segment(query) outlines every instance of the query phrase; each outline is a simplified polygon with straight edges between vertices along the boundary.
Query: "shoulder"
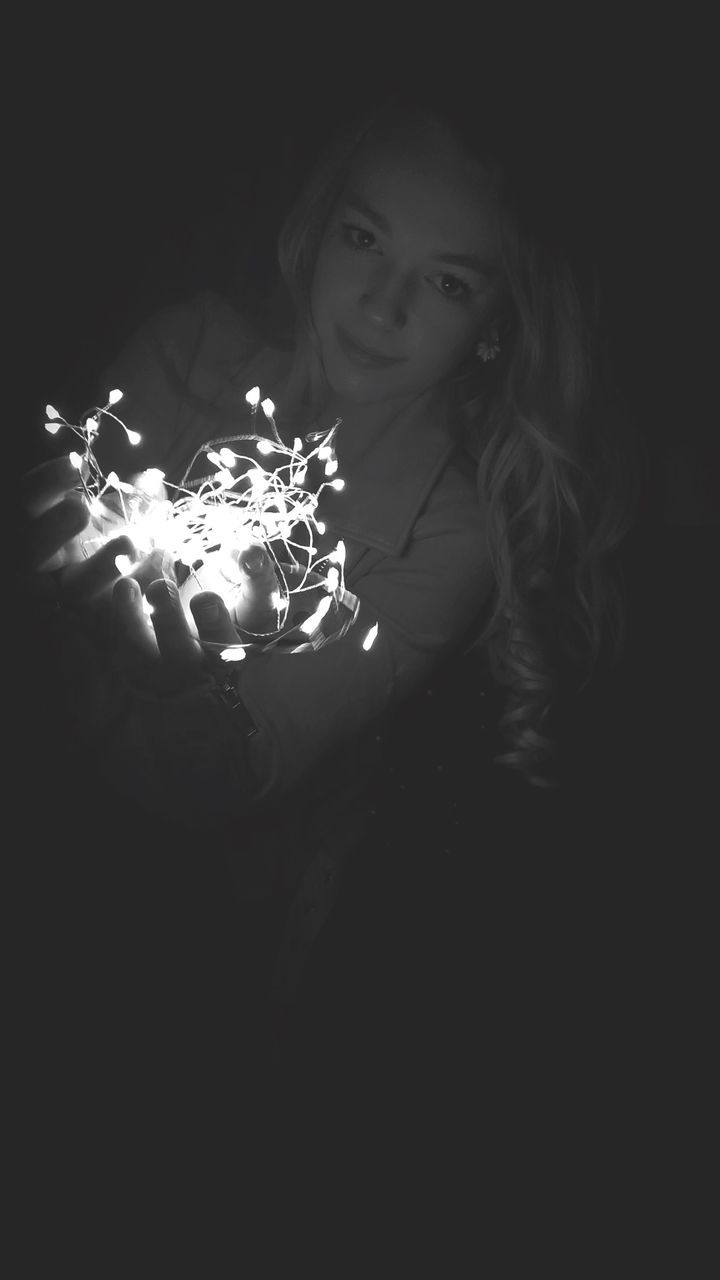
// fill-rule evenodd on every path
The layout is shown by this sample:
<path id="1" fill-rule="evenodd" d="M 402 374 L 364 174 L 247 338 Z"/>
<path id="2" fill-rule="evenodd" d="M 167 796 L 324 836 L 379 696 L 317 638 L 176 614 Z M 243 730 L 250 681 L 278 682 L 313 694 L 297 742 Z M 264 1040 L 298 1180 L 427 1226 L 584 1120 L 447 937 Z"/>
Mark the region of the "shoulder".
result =
<path id="1" fill-rule="evenodd" d="M 462 538 L 464 533 L 470 545 L 477 550 L 479 536 L 485 528 L 485 508 L 477 483 L 477 464 L 467 453 L 455 449 L 432 489 L 415 525 L 414 537 L 427 537 L 433 534 L 453 534 Z"/>

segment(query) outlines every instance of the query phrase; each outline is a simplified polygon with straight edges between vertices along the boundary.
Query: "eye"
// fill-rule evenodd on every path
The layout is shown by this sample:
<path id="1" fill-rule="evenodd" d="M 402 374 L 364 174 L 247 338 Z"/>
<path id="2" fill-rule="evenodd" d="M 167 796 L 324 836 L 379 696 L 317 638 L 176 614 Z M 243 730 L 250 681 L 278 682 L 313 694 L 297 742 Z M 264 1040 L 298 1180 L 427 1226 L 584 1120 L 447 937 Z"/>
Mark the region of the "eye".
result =
<path id="1" fill-rule="evenodd" d="M 351 247 L 357 250 L 362 250 L 366 251 L 371 249 L 376 245 L 376 240 L 374 234 L 366 229 L 349 223 L 342 223 L 341 226 L 344 238 Z"/>
<path id="2" fill-rule="evenodd" d="M 472 290 L 466 282 L 454 276 L 446 274 L 432 279 L 439 293 L 444 297 L 452 301 L 468 301 L 472 295 Z"/>

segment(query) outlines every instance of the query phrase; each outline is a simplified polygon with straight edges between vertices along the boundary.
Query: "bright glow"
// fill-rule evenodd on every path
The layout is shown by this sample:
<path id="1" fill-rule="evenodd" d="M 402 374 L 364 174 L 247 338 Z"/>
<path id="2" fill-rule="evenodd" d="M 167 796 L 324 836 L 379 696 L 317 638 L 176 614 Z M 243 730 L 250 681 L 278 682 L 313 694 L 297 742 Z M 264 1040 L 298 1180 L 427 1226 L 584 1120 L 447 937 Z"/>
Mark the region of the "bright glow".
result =
<path id="1" fill-rule="evenodd" d="M 150 603 L 145 596 L 143 596 L 142 603 L 142 607 L 145 614 L 149 619 L 154 612 L 153 606 Z"/>
<path id="2" fill-rule="evenodd" d="M 217 591 L 244 637 L 241 645 L 202 644 L 228 661 L 242 661 L 248 649 L 265 650 L 284 634 L 290 613 L 291 596 L 313 613 L 301 627 L 315 647 L 330 643 L 346 633 L 357 617 L 357 599 L 344 587 L 345 546 L 340 541 L 332 553 L 320 555 L 316 536 L 326 533 L 326 524 L 315 517 L 324 484 L 314 493 L 303 488 L 310 460 L 322 455 L 327 465 L 336 462 L 333 441 L 340 419 L 330 429 L 295 438 L 292 449 L 280 437 L 272 418 L 274 403 L 269 397 L 261 402 L 270 422 L 271 438 L 261 437 L 253 430 L 200 445 L 179 485 L 168 482 L 162 469 L 150 468 L 122 481 L 116 471 L 102 474 L 93 450 L 99 430 L 121 430 L 132 445 L 142 438 L 106 407 L 92 409 L 78 426 L 66 421 L 52 405 L 47 406 L 47 430 L 67 429 L 82 441 L 82 450 L 68 455 L 80 476 L 81 491 L 92 520 L 77 540 L 86 558 L 117 535 L 128 534 L 139 557 L 156 556 L 159 574 L 176 578 L 188 621 L 194 626 L 189 603 L 202 590 Z M 251 543 L 265 549 L 269 571 L 251 576 L 238 558 Z M 198 457 L 208 461 L 214 472 L 197 480 L 189 480 Z M 114 561 L 119 574 L 128 575 L 135 562 L 128 556 L 118 556 Z M 332 604 L 336 605 L 327 635 L 318 626 Z M 260 401 L 260 388 L 252 388 L 245 400 L 255 408 Z M 275 454 L 269 471 L 255 458 Z M 143 597 L 143 613 L 149 620 L 153 609 Z M 342 480 L 333 480 L 332 487 L 342 488 Z M 108 403 L 121 399 L 119 390 Z"/>
<path id="3" fill-rule="evenodd" d="M 50 434 L 55 435 L 60 429 L 62 424 L 58 422 L 45 422 L 45 428 Z"/>
<path id="4" fill-rule="evenodd" d="M 108 404 L 113 405 L 120 401 L 123 397 L 123 392 L 118 389 L 114 389 L 110 391 L 108 398 Z"/>
<path id="5" fill-rule="evenodd" d="M 325 468 L 325 474 L 329 476 L 333 474 L 337 471 L 338 467 L 338 461 L 334 458 L 332 458 L 327 461 Z"/>
<path id="6" fill-rule="evenodd" d="M 342 490 L 345 486 L 345 481 L 339 478 L 330 482 L 330 487 L 336 490 Z"/>
<path id="7" fill-rule="evenodd" d="M 244 647 L 240 646 L 231 646 L 221 651 L 219 656 L 224 662 L 229 663 L 237 662 L 243 660 L 246 656 Z"/>
<path id="8" fill-rule="evenodd" d="M 150 468 L 140 473 L 135 482 L 137 490 L 148 498 L 161 498 L 165 496 L 165 488 L 164 484 L 165 474 L 162 470 L 155 468 Z"/>
<path id="9" fill-rule="evenodd" d="M 110 485 L 123 493 L 131 494 L 135 492 L 135 486 L 119 479 L 118 475 L 115 471 L 111 471 L 108 475 L 107 480 Z"/>
<path id="10" fill-rule="evenodd" d="M 371 648 L 378 634 L 378 623 L 376 623 L 368 632 L 363 641 L 363 649 L 367 651 Z"/>
<path id="11" fill-rule="evenodd" d="M 268 418 L 272 418 L 275 409 L 275 405 L 271 398 L 267 398 L 261 401 L 261 406 L 265 414 Z"/>
<path id="12" fill-rule="evenodd" d="M 331 596 L 326 596 L 320 603 L 315 612 L 303 622 L 300 624 L 300 628 L 306 635 L 311 635 L 330 608 L 332 601 Z"/>

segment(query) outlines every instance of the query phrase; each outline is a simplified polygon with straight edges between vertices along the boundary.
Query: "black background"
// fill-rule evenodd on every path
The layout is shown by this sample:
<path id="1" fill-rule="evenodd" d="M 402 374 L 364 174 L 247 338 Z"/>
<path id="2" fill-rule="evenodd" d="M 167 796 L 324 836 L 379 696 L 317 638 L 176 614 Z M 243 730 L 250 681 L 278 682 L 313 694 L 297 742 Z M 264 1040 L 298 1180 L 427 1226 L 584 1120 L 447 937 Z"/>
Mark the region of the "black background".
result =
<path id="1" fill-rule="evenodd" d="M 449 985 L 464 1019 L 496 1046 L 490 1069 L 500 1078 L 511 1057 L 515 1097 L 538 1098 L 572 1032 L 573 1069 L 566 1088 L 592 1085 L 607 1120 L 611 1093 L 646 1123 L 664 1080 L 662 1063 L 700 1055 L 708 957 L 707 893 L 717 823 L 709 802 L 711 752 L 705 730 L 718 717 L 712 658 L 717 538 L 717 490 L 710 481 L 717 421 L 701 377 L 708 353 L 705 210 L 710 164 L 703 34 L 686 15 L 682 35 L 639 20 L 633 25 L 605 10 L 583 11 L 575 26 L 547 15 L 533 28 L 520 18 L 503 30 L 485 13 L 469 50 L 464 15 L 432 15 L 425 33 L 416 14 L 404 17 L 392 35 L 355 9 L 330 29 L 319 19 L 226 27 L 226 20 L 153 33 L 117 19 L 96 33 L 79 24 L 24 43 L 16 102 L 18 176 L 6 197 L 19 228 L 7 242 L 8 266 L 20 283 L 14 311 L 17 354 L 8 371 L 14 403 L 12 433 L 24 466 L 43 457 L 43 405 L 94 372 L 141 317 L 163 303 L 224 282 L 229 263 L 259 293 L 270 266 L 282 205 L 338 103 L 349 104 L 368 87 L 431 77 L 478 98 L 491 126 L 522 136 L 575 191 L 580 180 L 604 269 L 608 323 L 618 376 L 656 465 L 649 505 L 625 555 L 632 602 L 630 647 L 622 668 L 589 699 L 578 716 L 578 789 L 563 810 L 495 784 L 487 798 L 447 782 L 432 820 L 444 830 L 444 804 L 460 797 L 464 825 L 452 848 L 483 862 L 472 888 L 454 869 L 452 890 L 432 853 L 409 913 L 397 870 L 393 890 L 365 891 L 365 913 L 330 929 L 312 974 L 307 1014 L 339 1076 L 357 1060 L 390 1090 L 429 1062 L 457 1087 L 460 1049 Z M 78 832 L 58 829 L 51 856 L 28 822 L 24 847 L 38 872 L 29 898 L 30 938 L 47 928 L 79 993 L 59 1005 L 42 948 L 35 953 L 31 999 L 63 1043 L 83 1044 L 89 944 L 98 947 L 113 890 L 95 862 L 79 907 L 72 897 L 91 863 L 78 855 Z M 428 906 L 455 893 L 452 933 L 482 934 L 481 956 L 468 950 L 464 974 L 438 963 L 436 921 Z M 366 943 L 367 927 L 384 940 L 375 962 L 351 980 L 352 958 Z M 437 750 L 449 773 L 460 766 L 462 753 L 449 734 Z M 38 782 L 22 777 L 24 823 Z M 512 1023 L 512 1049 L 497 1057 L 497 1037 Z M 311 1044 L 305 1064 L 305 1082 L 318 1072 L 318 1054 Z M 344 999 L 330 985 L 338 965 L 346 983 Z M 56 912 L 79 940 L 76 958 Z M 328 1042 L 328 1021 L 345 1028 Z M 382 1063 L 397 1063 L 388 1085 Z M 442 992 L 428 995 L 433 973 Z M 661 478 L 672 457 L 670 486 Z"/>

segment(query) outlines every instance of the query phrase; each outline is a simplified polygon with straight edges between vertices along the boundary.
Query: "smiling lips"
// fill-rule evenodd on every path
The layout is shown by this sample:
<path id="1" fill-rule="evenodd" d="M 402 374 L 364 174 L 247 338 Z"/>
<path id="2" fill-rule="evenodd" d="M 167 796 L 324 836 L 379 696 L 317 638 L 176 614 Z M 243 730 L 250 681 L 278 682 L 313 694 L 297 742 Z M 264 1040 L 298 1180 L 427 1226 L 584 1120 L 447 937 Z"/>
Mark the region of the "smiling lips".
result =
<path id="1" fill-rule="evenodd" d="M 369 366 L 389 366 L 400 362 L 405 357 L 391 357 L 383 355 L 358 343 L 352 339 L 341 329 L 337 327 L 337 335 L 342 349 L 349 358 L 357 363 Z"/>

